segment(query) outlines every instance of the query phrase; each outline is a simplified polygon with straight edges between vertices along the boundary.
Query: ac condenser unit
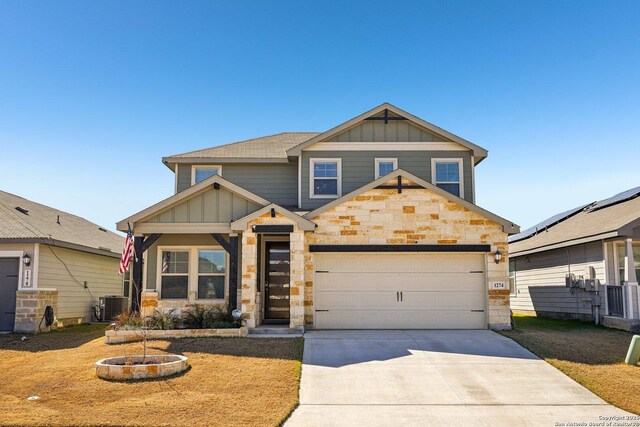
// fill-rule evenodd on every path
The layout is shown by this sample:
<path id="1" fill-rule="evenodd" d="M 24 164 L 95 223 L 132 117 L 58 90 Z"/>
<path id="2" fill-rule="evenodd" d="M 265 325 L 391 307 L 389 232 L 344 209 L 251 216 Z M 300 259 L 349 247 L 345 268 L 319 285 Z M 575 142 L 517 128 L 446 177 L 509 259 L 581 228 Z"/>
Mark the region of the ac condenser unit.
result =
<path id="1" fill-rule="evenodd" d="M 100 320 L 104 322 L 108 322 L 113 321 L 116 316 L 124 313 L 128 312 L 128 298 L 121 296 L 106 296 L 99 298 L 100 310 Z"/>

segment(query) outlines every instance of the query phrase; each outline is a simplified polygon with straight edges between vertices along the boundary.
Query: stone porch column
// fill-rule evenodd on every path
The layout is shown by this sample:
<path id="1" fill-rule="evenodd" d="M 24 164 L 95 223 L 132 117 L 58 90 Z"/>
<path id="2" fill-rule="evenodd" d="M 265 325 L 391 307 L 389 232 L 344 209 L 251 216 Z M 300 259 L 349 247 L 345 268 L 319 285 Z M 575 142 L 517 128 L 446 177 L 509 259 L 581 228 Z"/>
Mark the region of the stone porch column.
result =
<path id="1" fill-rule="evenodd" d="M 290 328 L 304 328 L 304 294 L 305 276 L 304 233 L 303 231 L 298 230 L 290 233 Z"/>
<path id="2" fill-rule="evenodd" d="M 257 288 L 257 241 L 256 234 L 247 230 L 242 236 L 242 258 L 241 301 L 241 308 L 247 327 L 252 328 L 257 327 L 257 319 L 258 315 L 257 310 L 256 296 Z"/>
<path id="3" fill-rule="evenodd" d="M 632 238 L 627 238 L 625 242 L 625 269 L 623 286 L 624 304 L 624 312 L 625 318 L 632 319 L 640 319 L 640 292 L 636 275 L 634 257 L 633 253 Z"/>

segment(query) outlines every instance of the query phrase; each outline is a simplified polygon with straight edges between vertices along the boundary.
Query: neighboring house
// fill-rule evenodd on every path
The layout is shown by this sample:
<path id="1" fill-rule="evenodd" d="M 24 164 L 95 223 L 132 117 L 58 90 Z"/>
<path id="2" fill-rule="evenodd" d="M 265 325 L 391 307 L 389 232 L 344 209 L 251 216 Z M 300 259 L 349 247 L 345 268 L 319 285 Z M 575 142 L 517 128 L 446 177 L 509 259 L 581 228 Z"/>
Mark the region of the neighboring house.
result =
<path id="1" fill-rule="evenodd" d="M 120 255 L 124 239 L 120 236 L 82 218 L 36 203 L 15 195 L 0 191 L 0 331 L 37 332 L 40 326 L 44 331 L 46 322 L 42 321 L 46 306 L 53 306 L 56 326 L 94 321 L 94 308 L 102 296 L 123 294 L 123 279 L 118 274 Z"/>
<path id="2" fill-rule="evenodd" d="M 475 205 L 474 167 L 488 156 L 486 150 L 389 104 L 383 104 L 323 133 L 283 133 L 162 158 L 165 165 L 175 173 L 175 194 L 116 224 L 121 232 L 132 226 L 139 260 L 133 267 L 134 285 L 143 277 L 142 312 L 201 304 L 227 304 L 240 307 L 249 327 L 280 322 L 295 328 L 509 328 L 510 322 L 507 258 L 507 236 L 519 231 L 518 226 Z"/>
<path id="3" fill-rule="evenodd" d="M 601 201 L 587 204 L 557 215 L 519 234 L 510 237 L 509 251 L 510 255 L 511 304 L 512 310 L 533 313 L 540 315 L 593 321 L 597 319 L 608 325 L 631 329 L 640 326 L 639 297 L 637 278 L 640 274 L 640 196 L 640 186 Z M 567 282 L 567 275 L 575 275 L 575 281 Z M 587 279 L 597 278 L 597 284 Z"/>

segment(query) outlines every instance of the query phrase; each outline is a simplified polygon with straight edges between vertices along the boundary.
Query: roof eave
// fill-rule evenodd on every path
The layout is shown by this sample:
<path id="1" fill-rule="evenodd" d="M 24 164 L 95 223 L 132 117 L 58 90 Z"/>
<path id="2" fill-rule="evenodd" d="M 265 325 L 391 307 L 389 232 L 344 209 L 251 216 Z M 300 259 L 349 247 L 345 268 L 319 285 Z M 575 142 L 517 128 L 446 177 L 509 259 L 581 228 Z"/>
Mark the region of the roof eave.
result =
<path id="1" fill-rule="evenodd" d="M 276 158 L 255 158 L 249 157 L 245 158 L 241 157 L 196 157 L 182 157 L 178 158 L 172 157 L 164 157 L 162 160 L 164 164 L 168 166 L 170 169 L 174 170 L 175 164 L 216 164 L 239 163 L 289 163 L 288 157 Z M 173 164 L 173 167 L 169 166 Z"/>

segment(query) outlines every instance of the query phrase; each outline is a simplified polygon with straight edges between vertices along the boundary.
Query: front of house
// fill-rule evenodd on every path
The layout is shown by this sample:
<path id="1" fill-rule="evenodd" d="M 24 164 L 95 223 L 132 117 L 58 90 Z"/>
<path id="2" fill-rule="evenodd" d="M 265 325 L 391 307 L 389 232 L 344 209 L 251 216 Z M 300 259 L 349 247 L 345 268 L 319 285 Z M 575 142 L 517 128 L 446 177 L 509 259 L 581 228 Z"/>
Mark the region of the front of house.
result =
<path id="1" fill-rule="evenodd" d="M 120 231 L 133 231 L 138 260 L 133 267 L 133 283 L 142 283 L 141 295 L 134 291 L 134 306 L 139 297 L 142 313 L 157 309 L 180 309 L 195 304 L 227 304 L 241 309 L 248 328 L 270 323 L 285 323 L 294 328 L 357 329 L 504 329 L 510 326 L 507 249 L 507 236 L 519 232 L 518 226 L 475 205 L 474 167 L 488 155 L 484 149 L 387 103 L 383 104 L 323 133 L 284 133 L 163 158 L 163 162 L 175 173 L 175 195 L 117 223 Z"/>

